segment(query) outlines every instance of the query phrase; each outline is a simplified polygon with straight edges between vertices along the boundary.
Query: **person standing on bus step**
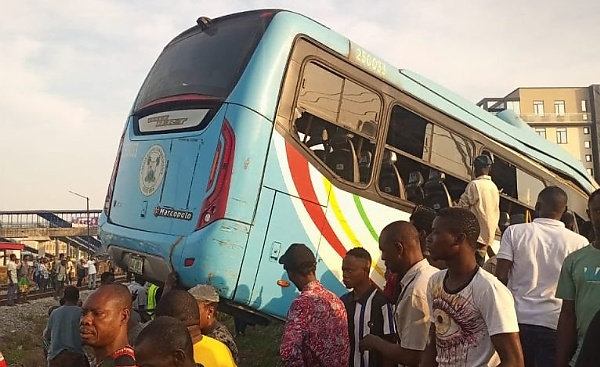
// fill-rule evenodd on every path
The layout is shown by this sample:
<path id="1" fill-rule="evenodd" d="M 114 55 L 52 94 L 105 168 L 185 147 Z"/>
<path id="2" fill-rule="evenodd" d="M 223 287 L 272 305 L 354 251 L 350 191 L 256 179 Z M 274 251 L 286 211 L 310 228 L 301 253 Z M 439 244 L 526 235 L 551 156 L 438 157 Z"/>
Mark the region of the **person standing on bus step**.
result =
<path id="1" fill-rule="evenodd" d="M 92 346 L 97 367 L 136 367 L 134 349 L 129 345 L 128 334 L 128 324 L 131 313 L 131 296 L 127 287 L 121 284 L 109 284 L 99 288 L 88 296 L 83 305 L 80 323 L 80 333 L 84 345 Z"/>
<path id="2" fill-rule="evenodd" d="M 479 222 L 471 211 L 461 208 L 446 208 L 439 211 L 433 225 L 433 230 L 427 241 L 432 258 L 445 260 L 448 268 L 432 275 L 428 284 L 428 303 L 431 309 L 431 320 L 430 341 L 425 350 L 421 367 L 437 366 L 442 367 L 469 366 L 503 366 L 520 367 L 524 366 L 523 356 L 519 338 L 519 331 L 513 298 L 509 290 L 493 275 L 478 266 L 474 255 L 479 235 Z"/>
<path id="3" fill-rule="evenodd" d="M 507 228 L 502 237 L 495 273 L 498 279 L 510 289 L 514 297 L 520 332 L 520 338 L 524 353 L 525 367 L 546 366 L 554 366 L 556 350 L 556 330 L 562 302 L 555 295 L 561 266 L 567 255 L 583 247 L 588 243 L 586 238 L 565 228 L 565 224 L 560 219 L 567 209 L 567 194 L 558 186 L 550 186 L 543 189 L 539 194 L 536 205 L 538 216 L 532 223 L 517 224 Z"/>
<path id="4" fill-rule="evenodd" d="M 202 334 L 200 326 L 200 314 L 196 301 L 192 295 L 186 291 L 176 289 L 163 294 L 157 305 L 155 312 L 156 319 L 162 316 L 171 316 L 183 322 L 191 336 L 193 344 L 194 359 L 196 363 L 200 363 L 206 367 L 234 367 L 235 363 L 232 354 L 225 344 Z"/>
<path id="5" fill-rule="evenodd" d="M 281 359 L 284 367 L 307 367 L 311 366 L 349 367 L 350 344 L 348 334 L 347 314 L 343 303 L 336 295 L 323 287 L 316 277 L 316 260 L 312 251 L 305 244 L 292 244 L 280 258 L 279 263 L 283 265 L 289 279 L 302 293 L 294 299 L 289 309 L 280 348 Z"/>
<path id="6" fill-rule="evenodd" d="M 342 262 L 343 283 L 347 288 L 353 290 L 341 297 L 348 316 L 348 326 L 350 345 L 350 367 L 391 366 L 395 365 L 380 354 L 376 349 L 369 353 L 362 353 L 357 343 L 369 333 L 390 342 L 394 341 L 396 332 L 392 306 L 386 296 L 372 284 L 370 277 L 372 259 L 368 251 L 363 248 L 357 247 L 348 251 Z"/>
<path id="7" fill-rule="evenodd" d="M 379 238 L 379 247 L 381 251 L 381 258 L 389 269 L 400 277 L 401 293 L 396 304 L 395 313 L 395 322 L 399 344 L 392 343 L 372 334 L 368 335 L 360 341 L 360 350 L 378 351 L 385 357 L 397 364 L 402 364 L 408 366 L 415 366 L 419 364 L 429 336 L 430 320 L 430 314 L 427 296 L 427 287 L 430 277 L 438 271 L 422 254 L 419 233 L 413 225 L 404 221 L 397 221 L 390 224 L 383 229 Z"/>
<path id="8" fill-rule="evenodd" d="M 97 273 L 96 264 L 93 257 L 91 256 L 90 255 L 86 264 L 88 280 L 88 288 L 91 289 L 95 289 L 96 287 L 96 275 Z"/>
<path id="9" fill-rule="evenodd" d="M 233 337 L 225 325 L 224 325 L 217 320 L 217 309 L 220 299 L 219 293 L 213 286 L 209 285 L 199 284 L 187 291 L 196 299 L 200 314 L 200 325 L 202 334 L 208 336 L 221 342 L 227 346 L 231 352 L 236 364 L 238 364 L 238 349 Z"/>
<path id="10" fill-rule="evenodd" d="M 18 280 L 17 271 L 17 256 L 14 254 L 10 254 L 9 258 L 9 262 L 7 264 L 7 279 L 8 283 L 7 287 L 7 306 L 15 306 L 15 297 L 17 289 Z"/>
<path id="11" fill-rule="evenodd" d="M 77 306 L 79 299 L 79 290 L 75 287 L 71 286 L 67 286 L 64 291 L 64 304 L 56 309 L 50 314 L 43 336 L 47 345 L 49 345 L 47 358 L 49 367 L 62 367 L 67 366 L 76 367 L 87 367 L 89 364 L 82 348 L 82 341 L 79 329 L 79 325 L 82 313 L 82 309 Z"/>
<path id="12" fill-rule="evenodd" d="M 595 314 L 600 310 L 600 256 L 600 239 L 570 254 L 563 263 L 560 274 L 556 293 L 556 297 L 563 300 L 557 328 L 557 343 L 556 366 L 561 367 L 574 366 L 577 359 L 590 323 Z M 593 192 L 588 199 L 588 214 L 597 238 L 600 233 L 600 189 Z M 595 343 L 597 349 L 597 339 Z"/>
<path id="13" fill-rule="evenodd" d="M 500 216 L 499 203 L 500 200 L 499 191 L 497 187 L 490 177 L 491 168 L 493 163 L 490 157 L 486 155 L 480 155 L 474 159 L 474 172 L 476 178 L 469 183 L 460 198 L 458 206 L 468 209 L 475 214 L 480 226 L 480 234 L 477 241 L 478 247 L 475 255 L 479 266 L 483 266 L 485 261 L 486 253 L 490 257 L 494 256 L 491 246 L 494 242 Z"/>

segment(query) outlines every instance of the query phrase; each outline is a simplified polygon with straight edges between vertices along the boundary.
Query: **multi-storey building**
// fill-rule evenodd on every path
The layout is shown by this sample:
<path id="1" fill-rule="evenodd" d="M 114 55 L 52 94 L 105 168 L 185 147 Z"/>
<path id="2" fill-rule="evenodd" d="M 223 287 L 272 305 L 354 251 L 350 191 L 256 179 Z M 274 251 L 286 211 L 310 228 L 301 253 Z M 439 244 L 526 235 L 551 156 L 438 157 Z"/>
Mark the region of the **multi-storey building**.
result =
<path id="1" fill-rule="evenodd" d="M 588 87 L 540 87 L 534 88 L 524 87 L 518 88 L 502 98 L 485 98 L 478 102 L 479 106 L 490 112 L 497 112 L 507 109 L 512 110 L 534 129 L 541 136 L 557 144 L 582 161 L 590 175 L 600 182 L 600 154 L 599 150 L 600 132 L 600 85 L 596 84 Z"/>

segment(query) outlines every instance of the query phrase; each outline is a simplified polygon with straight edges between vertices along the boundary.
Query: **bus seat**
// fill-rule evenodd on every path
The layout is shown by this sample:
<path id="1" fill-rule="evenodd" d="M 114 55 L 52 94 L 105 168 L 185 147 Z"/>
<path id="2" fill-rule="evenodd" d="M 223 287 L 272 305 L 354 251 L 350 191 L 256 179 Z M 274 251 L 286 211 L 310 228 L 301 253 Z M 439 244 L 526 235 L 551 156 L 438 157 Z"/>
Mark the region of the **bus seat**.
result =
<path id="1" fill-rule="evenodd" d="M 517 224 L 526 223 L 526 221 L 525 214 L 517 213 L 519 214 L 516 214 L 510 215 L 510 223 L 513 224 Z"/>
<path id="2" fill-rule="evenodd" d="M 326 155 L 328 143 L 327 138 L 327 129 L 322 129 L 321 136 L 314 136 L 314 135 L 310 137 L 306 144 L 317 157 L 320 160 L 324 162 L 326 161 Z"/>
<path id="3" fill-rule="evenodd" d="M 328 156 L 327 165 L 339 176 L 348 181 L 355 182 L 359 182 L 359 175 L 358 162 L 352 139 L 352 134 L 344 133 L 342 134 L 334 135 L 330 141 L 330 144 L 332 148 L 332 152 Z"/>
<path id="4" fill-rule="evenodd" d="M 404 197 L 405 189 L 402 180 L 395 164 L 397 160 L 397 157 L 395 153 L 389 150 L 385 150 L 383 158 L 379 180 L 379 189 L 387 194 L 401 198 Z"/>
<path id="5" fill-rule="evenodd" d="M 424 192 L 422 187 L 424 182 L 423 176 L 420 171 L 410 172 L 408 182 L 406 186 L 406 199 L 418 205 L 423 203 L 424 196 Z"/>
<path id="6" fill-rule="evenodd" d="M 370 177 L 371 170 L 372 164 L 372 155 L 371 151 L 361 152 L 358 164 L 359 168 L 360 176 L 360 181 L 364 183 L 368 182 Z"/>
<path id="7" fill-rule="evenodd" d="M 451 198 L 447 188 L 444 182 L 445 178 L 445 174 L 431 168 L 428 180 L 424 185 L 425 197 L 425 205 L 436 211 L 440 209 L 452 206 Z"/>

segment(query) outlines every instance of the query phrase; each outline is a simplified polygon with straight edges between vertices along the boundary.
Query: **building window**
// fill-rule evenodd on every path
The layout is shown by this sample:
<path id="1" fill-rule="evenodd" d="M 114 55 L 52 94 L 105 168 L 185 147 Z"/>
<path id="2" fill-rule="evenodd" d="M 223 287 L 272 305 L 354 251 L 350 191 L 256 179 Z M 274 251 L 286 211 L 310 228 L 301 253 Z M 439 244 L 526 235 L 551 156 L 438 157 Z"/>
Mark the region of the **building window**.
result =
<path id="1" fill-rule="evenodd" d="M 587 102 L 586 100 L 582 100 L 581 103 L 581 111 L 585 113 L 586 111 L 587 113 Z"/>
<path id="2" fill-rule="evenodd" d="M 589 127 L 584 127 L 583 130 L 583 134 L 587 135 L 590 134 L 590 130 Z"/>
<path id="3" fill-rule="evenodd" d="M 565 114 L 565 101 L 559 100 L 561 101 L 554 101 L 554 110 L 556 115 L 559 116 L 564 116 Z"/>
<path id="4" fill-rule="evenodd" d="M 593 169 L 591 168 L 586 168 L 586 170 L 589 176 L 593 177 Z"/>
<path id="5" fill-rule="evenodd" d="M 591 142 L 589 141 L 584 141 L 584 147 L 587 148 L 591 148 Z"/>
<path id="6" fill-rule="evenodd" d="M 540 136 L 545 139 L 547 138 L 546 132 L 546 128 L 534 128 L 535 132 Z"/>
<path id="7" fill-rule="evenodd" d="M 520 102 L 518 101 L 507 101 L 507 109 L 509 109 L 515 112 L 515 114 L 519 115 L 521 114 L 520 109 Z"/>
<path id="8" fill-rule="evenodd" d="M 557 128 L 556 130 L 557 140 L 557 144 L 567 144 L 568 140 L 567 139 L 567 129 L 565 128 Z"/>
<path id="9" fill-rule="evenodd" d="M 533 101 L 534 107 L 534 111 L 535 115 L 540 116 L 544 116 L 544 102 L 542 101 Z"/>
<path id="10" fill-rule="evenodd" d="M 585 161 L 588 162 L 592 162 L 592 155 L 588 154 L 586 154 L 585 157 Z"/>

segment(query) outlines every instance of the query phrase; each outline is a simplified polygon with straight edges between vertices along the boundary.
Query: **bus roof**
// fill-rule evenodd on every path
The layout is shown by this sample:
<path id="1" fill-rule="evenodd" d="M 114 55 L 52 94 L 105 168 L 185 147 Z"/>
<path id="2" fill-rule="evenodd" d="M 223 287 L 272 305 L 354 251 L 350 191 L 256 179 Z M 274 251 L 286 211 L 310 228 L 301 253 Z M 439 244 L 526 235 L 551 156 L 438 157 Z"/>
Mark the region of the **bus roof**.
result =
<path id="1" fill-rule="evenodd" d="M 282 51 L 289 53 L 297 36 L 306 35 L 363 69 L 389 84 L 491 138 L 538 162 L 551 170 L 569 176 L 589 194 L 599 186 L 588 176 L 583 164 L 563 149 L 537 135 L 528 125 L 507 122 L 493 115 L 453 92 L 409 70 L 399 69 L 363 50 L 360 46 L 325 26 L 303 15 L 289 11 L 272 11 L 275 15 L 249 63 L 238 84 L 229 96 L 228 101 L 252 106 L 254 110 L 271 120 L 274 119 L 279 94 L 275 93 L 268 96 L 246 92 L 249 85 L 261 85 L 266 90 L 275 90 L 279 92 L 289 57 L 282 57 Z M 357 57 L 357 52 L 361 52 L 368 57 Z M 265 10 L 257 10 L 258 14 Z"/>

